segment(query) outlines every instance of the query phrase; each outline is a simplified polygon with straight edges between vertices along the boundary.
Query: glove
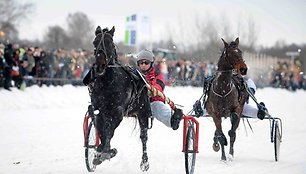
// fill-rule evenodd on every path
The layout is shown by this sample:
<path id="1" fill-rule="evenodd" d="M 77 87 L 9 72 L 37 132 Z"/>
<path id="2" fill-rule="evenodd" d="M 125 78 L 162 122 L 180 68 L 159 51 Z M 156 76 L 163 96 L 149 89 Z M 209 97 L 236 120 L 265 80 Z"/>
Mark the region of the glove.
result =
<path id="1" fill-rule="evenodd" d="M 201 102 L 202 101 L 198 100 L 194 103 L 193 108 L 194 112 L 195 110 L 195 116 L 198 117 L 202 116 L 203 114 L 203 110 L 201 106 Z"/>
<path id="2" fill-rule="evenodd" d="M 257 105 L 258 109 L 257 117 L 262 120 L 265 118 L 266 112 L 268 112 L 267 108 L 266 108 L 264 103 L 262 102 L 261 102 Z"/>
<path id="3" fill-rule="evenodd" d="M 249 89 L 253 96 L 254 94 L 255 96 L 255 89 L 253 88 L 249 88 Z"/>

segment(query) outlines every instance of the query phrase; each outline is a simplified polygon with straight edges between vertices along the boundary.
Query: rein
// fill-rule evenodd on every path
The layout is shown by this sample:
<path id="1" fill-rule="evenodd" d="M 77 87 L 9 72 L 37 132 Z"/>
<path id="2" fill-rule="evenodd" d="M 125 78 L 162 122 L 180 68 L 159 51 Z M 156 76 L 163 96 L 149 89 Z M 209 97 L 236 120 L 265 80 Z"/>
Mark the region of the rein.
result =
<path id="1" fill-rule="evenodd" d="M 234 67 L 233 66 L 228 59 L 227 53 L 226 50 L 226 48 L 223 53 L 224 58 L 231 67 L 233 71 Z M 237 71 L 237 70 L 236 69 L 236 71 Z"/>
<path id="2" fill-rule="evenodd" d="M 216 70 L 217 73 L 223 73 L 228 72 L 232 72 L 233 75 L 237 75 L 238 74 L 238 70 L 236 69 L 231 69 L 229 70 Z"/>
<path id="3" fill-rule="evenodd" d="M 109 65 L 106 67 L 113 68 L 118 68 L 123 67 L 123 66 L 119 64 L 120 65 Z"/>

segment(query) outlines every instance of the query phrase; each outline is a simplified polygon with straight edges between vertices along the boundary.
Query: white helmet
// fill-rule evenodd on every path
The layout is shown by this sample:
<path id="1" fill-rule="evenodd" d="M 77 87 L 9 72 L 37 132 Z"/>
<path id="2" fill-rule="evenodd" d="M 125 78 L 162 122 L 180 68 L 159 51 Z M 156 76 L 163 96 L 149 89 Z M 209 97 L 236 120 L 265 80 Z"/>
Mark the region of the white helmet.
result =
<path id="1" fill-rule="evenodd" d="M 149 50 L 145 49 L 141 51 L 140 51 L 137 56 L 137 62 L 141 60 L 147 60 L 151 62 L 154 62 L 154 54 Z"/>

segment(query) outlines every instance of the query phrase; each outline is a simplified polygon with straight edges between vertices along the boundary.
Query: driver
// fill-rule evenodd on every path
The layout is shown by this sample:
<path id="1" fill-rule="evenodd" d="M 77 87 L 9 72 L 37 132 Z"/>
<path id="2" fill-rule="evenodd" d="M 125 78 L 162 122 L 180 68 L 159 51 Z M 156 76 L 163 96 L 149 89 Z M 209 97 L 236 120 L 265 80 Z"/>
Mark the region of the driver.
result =
<path id="1" fill-rule="evenodd" d="M 151 108 L 153 117 L 154 117 L 168 127 L 170 127 L 174 130 L 178 130 L 180 122 L 183 116 L 183 113 L 181 109 L 178 109 L 172 110 L 168 104 L 165 104 L 165 100 L 162 98 L 158 96 L 150 96 Z M 155 58 L 152 52 L 146 49 L 140 51 L 137 56 L 137 65 L 140 70 L 145 76 L 147 82 L 155 88 L 161 92 L 163 92 L 165 87 L 164 80 L 162 75 L 154 66 L 153 67 Z"/>

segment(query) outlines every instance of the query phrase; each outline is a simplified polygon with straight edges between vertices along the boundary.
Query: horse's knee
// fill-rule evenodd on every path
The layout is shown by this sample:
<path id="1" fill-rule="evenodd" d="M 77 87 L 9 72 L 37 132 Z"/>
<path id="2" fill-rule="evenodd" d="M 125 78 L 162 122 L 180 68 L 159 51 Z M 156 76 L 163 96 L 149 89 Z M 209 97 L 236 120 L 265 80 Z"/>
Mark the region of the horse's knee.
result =
<path id="1" fill-rule="evenodd" d="M 138 120 L 141 128 L 148 128 L 149 126 L 149 116 L 148 116 L 144 114 L 140 115 L 142 114 L 138 115 Z"/>
<path id="2" fill-rule="evenodd" d="M 238 114 L 236 112 L 232 112 L 231 114 L 230 121 L 231 119 L 231 124 L 234 125 L 238 120 Z"/>
<path id="3" fill-rule="evenodd" d="M 236 132 L 233 130 L 229 130 L 228 133 L 229 136 L 232 137 L 236 137 Z"/>

